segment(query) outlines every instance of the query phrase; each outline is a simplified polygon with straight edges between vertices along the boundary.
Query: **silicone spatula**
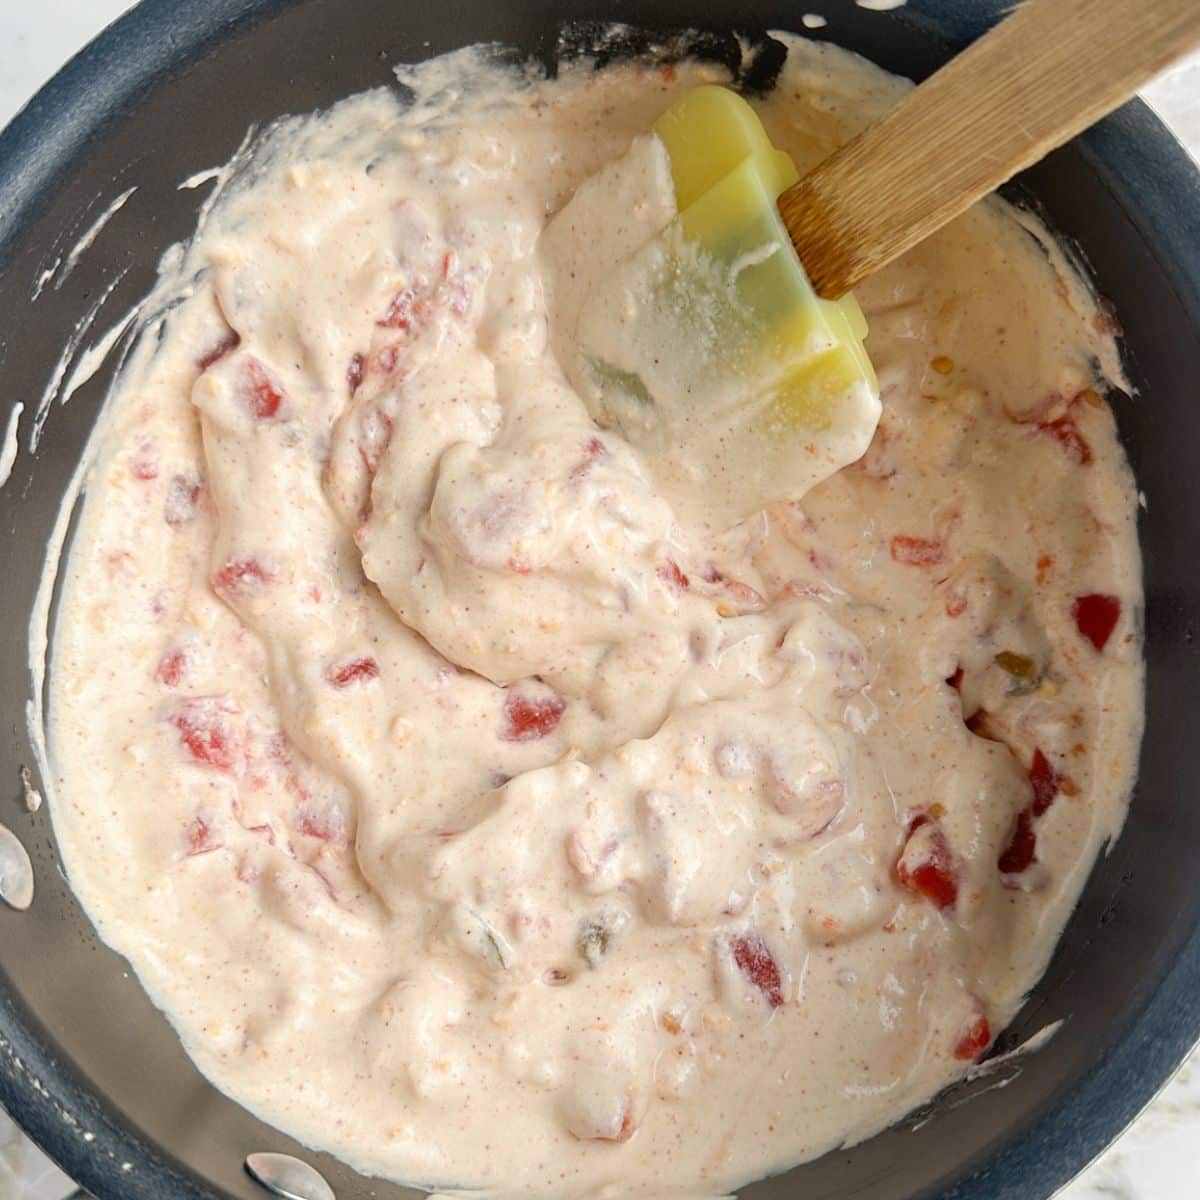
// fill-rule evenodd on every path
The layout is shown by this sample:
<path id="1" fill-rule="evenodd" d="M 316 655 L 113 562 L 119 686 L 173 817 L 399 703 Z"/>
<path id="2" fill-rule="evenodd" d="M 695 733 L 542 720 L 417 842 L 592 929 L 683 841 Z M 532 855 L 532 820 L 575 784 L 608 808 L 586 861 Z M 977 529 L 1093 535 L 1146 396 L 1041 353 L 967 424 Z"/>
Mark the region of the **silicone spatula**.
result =
<path id="1" fill-rule="evenodd" d="M 865 451 L 879 418 L 876 378 L 863 344 L 867 325 L 854 297 L 820 300 L 802 270 L 776 205 L 778 195 L 799 179 L 790 157 L 774 148 L 750 104 L 727 88 L 704 85 L 685 94 L 653 126 L 654 139 L 639 139 L 625 156 L 587 181 L 545 230 L 543 244 L 560 264 L 572 254 L 567 275 L 579 278 L 577 243 L 604 247 L 616 260 L 589 274 L 580 303 L 556 303 L 556 317 L 575 326 L 559 350 L 568 373 L 601 426 L 614 427 L 644 451 L 678 506 L 693 501 L 693 516 L 723 527 L 784 496 L 797 496 Z M 646 193 L 674 195 L 665 209 L 646 202 L 654 215 L 639 214 L 633 198 L 643 178 Z"/>
<path id="2" fill-rule="evenodd" d="M 582 389 L 595 415 L 661 457 L 680 483 L 701 489 L 714 521 L 737 519 L 772 499 L 796 496 L 865 451 L 879 414 L 877 387 L 864 346 L 866 323 L 849 290 L 1026 167 L 1124 101 L 1159 70 L 1200 42 L 1200 0 L 1030 0 L 913 92 L 886 116 L 801 179 L 787 155 L 773 147 L 752 108 L 728 89 L 708 85 L 687 93 L 655 123 L 654 132 L 667 151 L 677 214 L 662 231 L 617 266 L 580 313 Z"/>
<path id="3" fill-rule="evenodd" d="M 800 178 L 788 154 L 774 147 L 750 104 L 724 87 L 702 85 L 678 100 L 653 126 L 668 155 L 678 214 L 673 232 L 687 245 L 701 248 L 704 268 L 733 283 L 740 321 L 723 326 L 725 358 L 744 358 L 746 369 L 770 386 L 773 414 L 786 424 L 828 429 L 834 402 L 876 391 L 875 375 L 862 342 L 868 329 L 860 307 L 850 294 L 833 301 L 818 298 L 789 242 L 789 236 L 775 200 Z M 873 404 L 862 415 L 874 415 Z"/>

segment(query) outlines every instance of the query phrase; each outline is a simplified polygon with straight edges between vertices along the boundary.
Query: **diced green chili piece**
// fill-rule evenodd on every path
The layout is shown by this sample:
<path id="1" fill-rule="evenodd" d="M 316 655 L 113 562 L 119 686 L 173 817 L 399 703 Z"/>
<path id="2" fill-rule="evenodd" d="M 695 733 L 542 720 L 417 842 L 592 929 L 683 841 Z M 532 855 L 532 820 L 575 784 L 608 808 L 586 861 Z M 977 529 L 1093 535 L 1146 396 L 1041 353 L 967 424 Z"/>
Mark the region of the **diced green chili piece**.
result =
<path id="1" fill-rule="evenodd" d="M 469 922 L 469 933 L 475 941 L 476 949 L 482 959 L 492 966 L 507 970 L 513 958 L 512 950 L 506 938 L 478 912 L 469 909 L 465 911 Z"/>
<path id="2" fill-rule="evenodd" d="M 606 955 L 609 947 L 610 932 L 602 922 L 596 919 L 589 919 L 582 924 L 577 941 L 577 951 L 590 968 L 596 968 Z"/>
<path id="3" fill-rule="evenodd" d="M 1028 656 L 1005 650 L 998 653 L 994 656 L 995 663 L 1011 676 L 1017 679 L 1028 680 L 1036 678 L 1037 674 L 1037 665 L 1034 659 Z"/>

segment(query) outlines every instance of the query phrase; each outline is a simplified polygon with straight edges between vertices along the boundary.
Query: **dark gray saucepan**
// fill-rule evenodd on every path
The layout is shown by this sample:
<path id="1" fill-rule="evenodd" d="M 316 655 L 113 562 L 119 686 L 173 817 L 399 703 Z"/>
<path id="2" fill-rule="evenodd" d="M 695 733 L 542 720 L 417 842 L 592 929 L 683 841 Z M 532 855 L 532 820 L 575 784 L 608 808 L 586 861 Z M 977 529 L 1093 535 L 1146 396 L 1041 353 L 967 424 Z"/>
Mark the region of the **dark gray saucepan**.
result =
<path id="1" fill-rule="evenodd" d="M 1135 103 L 1029 173 L 1021 184 L 1092 264 L 1099 289 L 1117 305 L 1139 400 L 1116 399 L 1120 426 L 1149 508 L 1141 526 L 1147 589 L 1148 724 L 1132 817 L 1113 852 L 1099 864 L 1045 979 L 997 1048 L 1003 1052 L 1057 1018 L 1066 1024 L 1046 1048 L 996 1076 L 952 1089 L 924 1114 L 863 1144 L 744 1190 L 746 1198 L 1043 1200 L 1098 1153 L 1156 1092 L 1200 1034 L 1200 736 L 1187 728 L 1200 714 L 1200 666 L 1193 634 L 1200 620 L 1200 510 L 1194 492 L 1200 453 L 1200 175 L 1145 107 Z M 771 28 L 798 28 L 804 10 L 828 16 L 827 36 L 902 74 L 922 78 L 999 16 L 1009 0 L 914 0 L 894 13 L 864 11 L 844 0 L 405 0 L 147 0 L 59 72 L 0 139 L 0 416 L 20 399 L 32 408 L 77 320 L 120 272 L 127 272 L 103 308 L 102 329 L 149 287 L 161 248 L 191 232 L 201 193 L 176 189 L 180 179 L 229 157 L 250 123 L 326 105 L 347 93 L 390 82 L 389 66 L 478 41 L 502 41 L 553 64 L 564 24 L 603 16 L 664 32 L 693 26 L 711 33 L 691 41 L 702 53 L 735 62 L 734 29 L 760 39 Z M 108 384 L 103 372 L 51 418 L 38 456 L 22 453 L 0 499 L 0 679 L 0 818 L 23 838 L 33 857 L 39 888 L 30 912 L 0 912 L 0 1100 L 67 1171 L 102 1200 L 171 1200 L 260 1196 L 240 1166 L 250 1150 L 291 1149 L 321 1166 L 342 1200 L 416 1195 L 402 1188 L 372 1184 L 327 1158 L 307 1153 L 221 1096 L 197 1074 L 120 959 L 98 942 L 61 877 L 46 812 L 29 816 L 20 804 L 19 767 L 33 761 L 26 733 L 26 626 L 55 509 Z M 35 277 L 116 195 L 135 183 L 138 189 L 63 286 L 30 301 Z M 760 55 L 751 84 L 767 82 L 776 56 Z"/>

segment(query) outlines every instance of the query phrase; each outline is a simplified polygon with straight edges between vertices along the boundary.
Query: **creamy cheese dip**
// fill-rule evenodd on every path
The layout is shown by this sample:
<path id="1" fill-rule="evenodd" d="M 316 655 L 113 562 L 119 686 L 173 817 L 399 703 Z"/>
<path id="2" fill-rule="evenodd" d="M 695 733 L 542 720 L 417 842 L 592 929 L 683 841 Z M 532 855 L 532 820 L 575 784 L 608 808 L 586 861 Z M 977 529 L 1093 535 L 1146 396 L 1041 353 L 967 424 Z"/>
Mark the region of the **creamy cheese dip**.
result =
<path id="1" fill-rule="evenodd" d="M 860 289 L 884 412 L 867 454 L 807 494 L 724 527 L 671 485 L 672 471 L 594 423 L 560 365 L 571 272 L 539 235 L 580 184 L 623 153 L 685 88 L 723 76 L 702 64 L 567 70 L 552 83 L 467 51 L 403 72 L 413 103 L 377 91 L 267 132 L 184 251 L 168 258 L 160 294 L 172 302 L 141 339 L 103 419 L 57 622 L 51 677 L 53 818 L 71 881 L 104 939 L 128 958 L 206 1076 L 268 1121 L 372 1174 L 507 1195 L 714 1194 L 881 1129 L 964 1073 L 1004 1028 L 1043 971 L 1100 846 L 1121 828 L 1141 729 L 1140 578 L 1132 483 L 1103 394 L 1119 373 L 1111 323 L 1036 220 L 990 199 Z M 788 65 L 758 111 L 803 172 L 893 103 L 907 86 L 847 53 L 787 37 Z M 583 249 L 597 263 L 613 252 L 602 238 Z"/>

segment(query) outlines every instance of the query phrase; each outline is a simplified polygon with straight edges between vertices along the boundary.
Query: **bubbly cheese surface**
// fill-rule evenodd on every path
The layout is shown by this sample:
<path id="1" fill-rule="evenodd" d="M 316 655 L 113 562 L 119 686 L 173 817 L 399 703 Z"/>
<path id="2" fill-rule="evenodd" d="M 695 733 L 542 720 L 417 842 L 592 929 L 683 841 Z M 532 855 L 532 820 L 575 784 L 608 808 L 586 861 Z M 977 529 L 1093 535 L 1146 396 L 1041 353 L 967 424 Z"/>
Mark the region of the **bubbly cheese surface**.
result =
<path id="1" fill-rule="evenodd" d="M 992 199 L 860 288 L 884 411 L 867 454 L 807 494 L 726 526 L 705 517 L 701 460 L 682 489 L 661 460 L 593 422 L 561 363 L 579 301 L 569 264 L 614 258 L 621 222 L 590 242 L 540 236 L 582 182 L 629 150 L 684 88 L 723 77 L 710 65 L 615 65 L 544 80 L 465 51 L 405 72 L 413 103 L 375 92 L 269 130 L 211 207 L 193 243 L 166 260 L 162 306 L 121 376 L 101 427 L 55 631 L 50 694 L 55 826 L 71 881 L 105 940 L 127 957 L 205 1075 L 268 1121 L 366 1171 L 437 1188 L 548 1196 L 716 1194 L 884 1127 L 961 1075 L 1011 1019 L 1044 968 L 1098 851 L 1123 822 L 1141 730 L 1140 574 L 1133 485 L 1104 395 L 1119 373 L 1111 322 L 1036 220 Z M 778 87 L 756 103 L 772 137 L 806 170 L 895 102 L 907 86 L 843 51 L 793 38 Z M 668 220 L 671 200 L 651 188 L 638 220 Z"/>

